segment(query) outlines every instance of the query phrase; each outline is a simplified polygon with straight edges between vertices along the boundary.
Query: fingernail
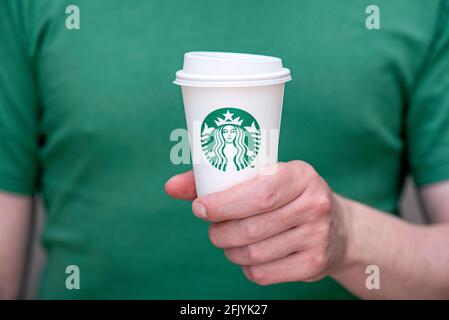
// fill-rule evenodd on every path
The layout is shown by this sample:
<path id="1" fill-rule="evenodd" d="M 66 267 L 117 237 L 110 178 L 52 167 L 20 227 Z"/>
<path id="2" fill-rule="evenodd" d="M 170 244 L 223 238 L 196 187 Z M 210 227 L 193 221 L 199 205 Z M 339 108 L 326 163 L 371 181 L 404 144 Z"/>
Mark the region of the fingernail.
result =
<path id="1" fill-rule="evenodd" d="M 197 217 L 203 219 L 207 219 L 207 215 L 206 208 L 202 202 L 200 201 L 195 200 L 192 205 L 192 210 Z"/>

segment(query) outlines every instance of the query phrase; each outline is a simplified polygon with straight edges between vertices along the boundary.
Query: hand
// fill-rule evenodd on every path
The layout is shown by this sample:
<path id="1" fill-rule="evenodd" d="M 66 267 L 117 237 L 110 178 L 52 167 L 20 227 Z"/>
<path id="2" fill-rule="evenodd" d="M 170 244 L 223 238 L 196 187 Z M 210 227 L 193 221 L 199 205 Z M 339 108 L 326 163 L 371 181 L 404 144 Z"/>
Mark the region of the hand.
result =
<path id="1" fill-rule="evenodd" d="M 197 198 L 192 171 L 175 176 L 167 182 L 165 187 L 168 194 L 176 198 L 193 200 L 192 209 L 196 216 L 211 223 L 209 231 L 210 240 L 217 248 L 223 248 L 226 256 L 232 262 L 242 266 L 246 276 L 255 283 L 265 285 L 283 282 L 302 281 L 316 281 L 342 267 L 345 257 L 348 239 L 347 216 L 344 209 L 345 200 L 333 193 L 327 184 L 309 164 L 301 161 L 293 161 L 286 163 L 279 163 L 273 174 L 262 174 L 253 179 L 232 187 L 224 191 Z"/>

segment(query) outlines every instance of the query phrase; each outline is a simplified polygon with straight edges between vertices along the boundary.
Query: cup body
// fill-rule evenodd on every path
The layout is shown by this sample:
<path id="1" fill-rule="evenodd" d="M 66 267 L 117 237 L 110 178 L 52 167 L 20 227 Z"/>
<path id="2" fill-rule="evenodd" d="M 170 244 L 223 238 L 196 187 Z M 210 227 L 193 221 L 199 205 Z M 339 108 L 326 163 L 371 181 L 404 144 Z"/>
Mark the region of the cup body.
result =
<path id="1" fill-rule="evenodd" d="M 257 86 L 221 87 L 182 86 L 182 92 L 190 145 L 191 156 L 197 192 L 199 196 L 221 191 L 252 178 L 256 176 L 261 168 L 270 167 L 278 162 L 278 146 L 284 89 L 284 83 L 277 84 Z"/>

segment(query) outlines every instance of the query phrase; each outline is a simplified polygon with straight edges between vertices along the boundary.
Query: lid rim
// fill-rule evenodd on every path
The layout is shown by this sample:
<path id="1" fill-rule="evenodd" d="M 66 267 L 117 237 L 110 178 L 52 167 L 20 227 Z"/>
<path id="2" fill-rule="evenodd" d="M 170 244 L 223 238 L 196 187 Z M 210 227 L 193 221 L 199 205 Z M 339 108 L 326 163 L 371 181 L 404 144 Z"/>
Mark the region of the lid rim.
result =
<path id="1" fill-rule="evenodd" d="M 185 57 L 192 59 L 204 59 L 214 60 L 237 61 L 245 61 L 246 63 L 251 62 L 258 63 L 262 62 L 275 63 L 283 62 L 280 58 L 272 56 L 265 55 L 261 55 L 249 53 L 224 52 L 215 51 L 193 51 L 185 53 Z M 241 56 L 238 58 L 236 57 Z"/>
<path id="2" fill-rule="evenodd" d="M 173 83 L 180 86 L 191 87 L 245 87 L 260 86 L 273 85 L 285 83 L 291 81 L 292 77 L 289 75 L 285 75 L 287 76 L 277 78 L 267 79 L 252 80 L 230 81 L 210 81 L 192 80 L 174 79 Z"/>
<path id="3" fill-rule="evenodd" d="M 284 68 L 277 72 L 265 74 L 234 75 L 206 75 L 187 73 L 182 70 L 176 71 L 176 78 L 174 82 L 175 84 L 182 83 L 200 83 L 198 82 L 207 83 L 211 83 L 211 84 L 220 82 L 232 84 L 234 82 L 261 82 L 259 81 L 273 82 L 281 80 L 284 82 L 291 80 L 291 74 L 290 69 Z"/>

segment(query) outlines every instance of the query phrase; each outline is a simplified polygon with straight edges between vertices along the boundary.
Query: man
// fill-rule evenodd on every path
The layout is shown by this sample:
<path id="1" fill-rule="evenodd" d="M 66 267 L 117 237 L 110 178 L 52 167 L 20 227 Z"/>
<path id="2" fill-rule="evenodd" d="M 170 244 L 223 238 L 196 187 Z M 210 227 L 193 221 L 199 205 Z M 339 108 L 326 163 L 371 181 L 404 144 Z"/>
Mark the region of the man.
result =
<path id="1" fill-rule="evenodd" d="M 0 6 L 0 190 L 0 294 L 4 298 L 19 297 L 32 198 L 35 193 L 42 193 L 47 213 L 43 241 L 48 253 L 48 262 L 40 288 L 40 298 L 248 298 L 252 299 L 361 298 L 449 298 L 449 211 L 449 76 L 449 2 L 445 0 L 423 1 L 377 1 L 374 8 L 369 1 L 246 1 L 108 1 L 2 0 Z M 295 79 L 286 86 L 280 148 L 280 163 L 275 175 L 264 175 L 220 193 L 196 198 L 191 172 L 173 177 L 164 187 L 172 197 L 193 200 L 193 212 L 204 222 L 189 214 L 190 203 L 169 199 L 162 188 L 167 178 L 184 169 L 169 163 L 170 131 L 185 125 L 179 88 L 171 84 L 184 52 L 194 50 L 248 52 L 282 57 Z M 433 225 L 417 227 L 394 216 L 406 174 L 411 173 Z M 379 290 L 367 289 L 365 269 L 371 265 L 378 266 L 381 279 Z M 80 289 L 66 288 L 66 269 L 73 264 L 79 268 Z M 378 19 L 371 29 L 367 19 Z"/>

